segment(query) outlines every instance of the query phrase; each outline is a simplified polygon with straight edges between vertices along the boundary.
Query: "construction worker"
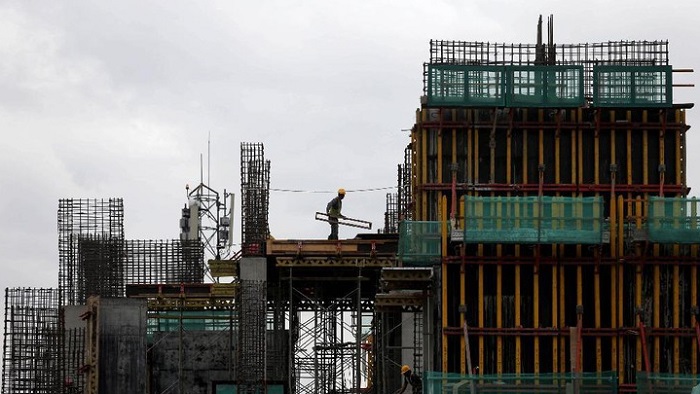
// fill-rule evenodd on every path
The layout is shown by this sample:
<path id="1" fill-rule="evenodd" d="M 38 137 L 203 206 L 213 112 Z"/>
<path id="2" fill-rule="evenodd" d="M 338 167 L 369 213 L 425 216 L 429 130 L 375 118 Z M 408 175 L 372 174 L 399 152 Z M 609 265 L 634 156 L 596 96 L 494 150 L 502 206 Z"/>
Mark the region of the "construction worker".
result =
<path id="1" fill-rule="evenodd" d="M 413 373 L 408 365 L 403 365 L 401 368 L 401 373 L 404 378 L 404 382 L 401 388 L 393 394 L 403 394 L 409 384 L 411 385 L 413 394 L 422 394 L 422 382 L 421 378 L 417 375 Z"/>
<path id="2" fill-rule="evenodd" d="M 327 205 L 326 212 L 329 218 L 329 222 L 331 227 L 331 232 L 327 240 L 338 240 L 338 218 L 342 218 L 345 217 L 341 214 L 342 206 L 342 201 L 346 193 L 344 189 L 340 188 L 338 191 L 338 195 L 331 200 Z"/>

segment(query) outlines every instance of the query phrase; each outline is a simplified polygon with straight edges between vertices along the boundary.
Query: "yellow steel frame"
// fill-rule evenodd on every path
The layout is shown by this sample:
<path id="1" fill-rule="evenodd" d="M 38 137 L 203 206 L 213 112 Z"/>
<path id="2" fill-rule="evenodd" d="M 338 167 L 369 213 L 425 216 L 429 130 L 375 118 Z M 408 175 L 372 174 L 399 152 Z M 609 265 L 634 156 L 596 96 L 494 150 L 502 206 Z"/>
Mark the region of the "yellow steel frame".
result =
<path id="1" fill-rule="evenodd" d="M 551 265 L 551 283 L 541 283 L 539 271 L 535 269 L 532 276 L 523 277 L 522 264 L 515 263 L 513 278 L 506 276 L 502 263 L 504 248 L 496 244 L 495 311 L 485 311 L 485 271 L 482 262 L 476 266 L 478 307 L 476 325 L 485 327 L 487 313 L 495 313 L 495 328 L 504 328 L 505 301 L 500 297 L 506 288 L 514 290 L 514 326 L 519 327 L 523 322 L 521 298 L 531 295 L 533 304 L 532 317 L 533 328 L 541 327 L 542 296 L 551 297 L 551 325 L 562 328 L 572 323 L 566 320 L 566 309 L 572 307 L 568 300 L 567 291 L 575 295 L 577 305 L 591 305 L 585 311 L 593 314 L 594 329 L 604 329 L 609 319 L 610 329 L 619 331 L 625 326 L 623 317 L 627 315 L 631 306 L 625 298 L 625 266 L 633 270 L 634 306 L 643 305 L 645 281 L 649 281 L 652 289 L 652 312 L 643 322 L 652 329 L 661 326 L 661 265 L 653 262 L 662 255 L 659 245 L 651 246 L 651 275 L 647 277 L 642 265 L 622 264 L 620 260 L 628 256 L 625 227 L 629 217 L 634 217 L 634 227 L 643 230 L 649 194 L 641 196 L 612 189 L 610 193 L 609 217 L 610 231 L 610 255 L 602 255 L 604 249 L 594 250 L 593 259 L 611 259 L 612 264 L 596 265 L 593 275 L 593 300 L 583 300 L 583 266 Z M 571 183 L 585 184 L 591 181 L 583 177 L 586 166 L 593 166 L 593 183 L 601 186 L 602 163 L 624 161 L 625 171 L 615 173 L 616 185 L 629 186 L 640 173 L 643 185 L 649 185 L 653 168 L 666 160 L 666 145 L 672 140 L 675 145 L 675 167 L 666 179 L 672 185 L 685 184 L 685 129 L 676 128 L 665 131 L 674 133 L 674 139 L 666 139 L 659 133 L 658 152 L 650 152 L 649 138 L 657 138 L 655 126 L 640 128 L 634 123 L 634 110 L 610 110 L 597 116 L 591 158 L 584 157 L 584 134 L 593 131 L 583 120 L 583 108 L 568 111 L 569 126 L 561 127 L 558 120 L 554 134 L 554 147 L 544 144 L 547 130 L 540 126 L 524 126 L 521 130 L 521 152 L 514 152 L 511 122 L 505 136 L 505 182 L 530 184 L 537 181 L 527 174 L 535 163 L 528 162 L 528 149 L 533 149 L 532 140 L 537 139 L 537 164 L 545 164 L 546 150 L 553 149 L 554 165 L 545 171 L 554 171 L 554 183 L 568 182 L 568 174 L 561 173 L 563 161 L 570 159 Z M 461 164 L 466 167 L 466 182 L 485 183 L 487 179 L 478 179 L 480 166 L 489 166 L 489 182 L 495 182 L 495 148 L 491 146 L 487 165 L 486 157 L 480 157 L 479 144 L 483 144 L 485 124 L 479 125 L 477 109 L 446 109 L 445 126 L 427 128 L 420 123 L 428 121 L 428 110 L 424 109 L 417 114 L 418 125 L 413 129 L 416 212 L 416 220 L 427 220 L 432 197 L 439 197 L 438 213 L 443 224 L 442 256 L 448 258 L 446 221 L 449 215 L 451 196 L 439 191 L 428 191 L 420 186 L 429 183 L 449 183 L 444 166 Z M 609 344 L 601 335 L 595 337 L 595 354 L 585 352 L 586 357 L 595 357 L 595 369 L 600 372 L 607 365 L 618 371 L 619 382 L 629 382 L 625 375 L 626 363 L 632 361 L 639 371 L 644 367 L 640 337 L 629 343 L 636 348 L 635 360 L 625 360 L 626 335 L 613 335 Z M 467 305 L 467 274 L 472 272 L 463 261 L 459 267 L 451 267 L 443 258 L 442 295 L 444 300 L 459 296 L 460 305 Z M 515 373 L 525 372 L 522 357 L 531 358 L 534 372 L 541 372 L 541 350 L 551 342 L 538 334 L 533 337 L 533 354 L 523 354 L 523 336 L 515 334 Z M 551 341 L 553 372 L 566 372 L 569 336 L 554 336 Z M 698 342 L 676 337 L 671 340 L 673 353 L 672 372 L 681 371 L 681 353 L 685 344 L 692 346 L 691 368 L 698 369 Z M 682 276 L 690 273 L 690 298 L 695 301 L 698 296 L 698 266 L 692 265 L 686 270 L 677 265 L 672 268 L 673 282 L 681 281 Z M 679 328 L 683 320 L 681 297 L 688 297 L 678 286 L 671 290 L 672 327 Z M 506 337 L 498 333 L 495 337 L 495 373 L 506 373 Z M 653 335 L 650 340 L 653 371 L 661 371 L 661 336 Z M 442 328 L 466 324 L 464 314 L 451 321 L 456 312 L 447 310 L 447 303 L 442 303 Z M 449 352 L 458 351 L 449 347 L 448 335 L 442 334 L 442 369 L 447 371 Z M 437 179 L 430 178 L 428 162 L 429 146 L 437 153 Z M 466 374 L 466 344 L 463 338 L 459 337 L 459 371 Z M 478 349 L 478 366 L 485 363 L 485 335 L 477 335 Z M 459 290 L 448 288 L 448 275 L 459 272 Z M 555 261 L 566 252 L 562 245 L 551 245 L 551 254 Z M 675 109 L 675 124 L 685 124 L 685 111 Z M 602 304 L 608 296 L 610 304 L 609 317 L 602 314 Z M 522 294 L 523 280 L 531 282 L 532 294 Z M 539 125 L 544 125 L 545 110 L 535 109 Z M 641 113 L 641 124 L 648 125 L 649 113 L 645 109 Z M 641 156 L 642 168 L 633 168 L 634 155 Z M 484 244 L 476 245 L 476 257 L 484 257 Z M 697 259 L 700 245 L 691 245 L 690 255 Z M 639 257 L 646 253 L 639 243 L 632 253 Z M 575 249 L 577 258 L 584 259 L 583 247 L 579 244 Z M 494 137 L 498 125 L 495 112 L 490 137 Z M 518 261 L 521 254 L 521 245 L 515 245 L 513 253 Z M 562 147 L 562 137 L 570 134 L 572 140 Z M 681 255 L 681 248 L 677 245 L 672 247 L 673 255 Z M 569 275 L 575 275 L 576 283 L 566 286 Z M 641 152 L 636 151 L 635 138 L 641 138 Z M 527 121 L 529 109 L 521 109 L 520 115 Z M 464 126 L 454 126 L 458 118 L 465 119 Z M 464 133 L 465 143 L 459 147 L 460 133 Z M 461 203 L 456 213 L 461 223 Z M 620 144 L 625 144 L 622 155 L 618 155 Z M 609 133 L 609 149 L 605 145 L 608 135 L 600 133 Z M 514 173 L 513 164 L 523 172 Z M 517 162 L 516 154 L 522 156 L 521 163 Z M 690 321 L 695 324 L 697 319 L 693 315 Z M 518 211 L 507 213 L 517 217 Z M 452 144 L 447 150 L 444 142 Z"/>

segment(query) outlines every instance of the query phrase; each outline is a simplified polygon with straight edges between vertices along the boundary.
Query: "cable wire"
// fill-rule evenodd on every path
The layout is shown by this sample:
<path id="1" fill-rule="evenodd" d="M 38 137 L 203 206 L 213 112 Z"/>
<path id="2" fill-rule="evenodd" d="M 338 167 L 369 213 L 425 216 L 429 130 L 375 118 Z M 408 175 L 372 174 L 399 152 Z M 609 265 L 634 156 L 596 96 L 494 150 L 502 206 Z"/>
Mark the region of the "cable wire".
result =
<path id="1" fill-rule="evenodd" d="M 320 190 L 310 190 L 292 189 L 288 189 L 270 188 L 269 190 L 273 192 L 298 193 L 307 193 L 330 194 L 334 194 L 338 191 Z M 355 192 L 371 192 L 389 190 L 399 188 L 396 186 L 389 186 L 387 187 L 383 187 L 360 189 L 346 189 L 346 192 L 350 193 Z"/>

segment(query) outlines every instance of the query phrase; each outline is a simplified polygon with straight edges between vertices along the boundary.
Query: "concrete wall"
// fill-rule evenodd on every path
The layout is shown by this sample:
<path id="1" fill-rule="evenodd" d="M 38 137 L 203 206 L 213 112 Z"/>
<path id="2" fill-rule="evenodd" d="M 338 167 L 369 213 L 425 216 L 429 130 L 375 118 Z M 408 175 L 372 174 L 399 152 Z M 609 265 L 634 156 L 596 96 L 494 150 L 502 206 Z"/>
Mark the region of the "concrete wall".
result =
<path id="1" fill-rule="evenodd" d="M 267 281 L 267 262 L 266 258 L 256 257 L 244 257 L 240 259 L 239 268 L 239 275 L 241 280 L 258 281 Z"/>
<path id="2" fill-rule="evenodd" d="M 99 306 L 99 394 L 146 393 L 146 314 L 147 308 L 145 300 L 117 298 L 100 298 Z"/>
<path id="3" fill-rule="evenodd" d="M 81 317 L 87 310 L 85 305 L 68 305 L 63 307 L 64 328 L 67 330 L 78 329 L 86 329 L 86 321 Z"/>
<path id="4" fill-rule="evenodd" d="M 237 345 L 238 333 L 226 331 L 183 331 L 181 337 L 178 331 L 172 332 L 156 332 L 153 337 L 154 345 L 150 353 L 151 392 L 156 393 L 165 392 L 169 387 L 171 392 L 179 392 L 180 386 L 187 394 L 210 394 L 214 382 L 235 382 L 237 378 L 236 373 Z M 287 331 L 281 331 L 276 333 L 268 332 L 267 337 L 268 344 L 274 344 L 274 349 L 267 348 L 267 379 L 274 382 L 285 382 L 287 378 Z M 180 342 L 182 338 L 182 353 L 180 353 Z"/>
<path id="5" fill-rule="evenodd" d="M 151 392 L 155 393 L 168 392 L 179 393 L 182 386 L 183 393 L 194 394 L 209 394 L 213 381 L 230 381 L 235 379 L 235 343 L 238 337 L 235 333 L 232 339 L 229 331 L 174 331 L 172 332 L 158 332 L 154 334 L 154 345 L 151 351 L 150 367 L 151 373 Z M 182 346 L 180 351 L 180 342 Z"/>

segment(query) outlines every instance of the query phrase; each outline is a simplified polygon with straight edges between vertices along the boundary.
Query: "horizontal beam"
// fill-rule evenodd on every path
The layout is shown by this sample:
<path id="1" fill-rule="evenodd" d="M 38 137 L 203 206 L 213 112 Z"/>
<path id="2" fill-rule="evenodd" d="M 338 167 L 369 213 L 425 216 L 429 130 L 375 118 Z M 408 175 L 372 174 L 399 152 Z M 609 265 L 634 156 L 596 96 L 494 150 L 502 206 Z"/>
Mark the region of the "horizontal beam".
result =
<path id="1" fill-rule="evenodd" d="M 397 259 L 389 257 L 377 257 L 373 258 L 365 257 L 344 257 L 276 257 L 276 267 L 316 267 L 345 268 L 379 268 L 397 266 Z"/>
<path id="2" fill-rule="evenodd" d="M 578 129 L 591 132 L 595 131 L 595 123 L 590 121 L 580 122 L 575 122 L 563 121 L 558 123 L 549 121 L 544 122 L 526 121 L 513 121 L 512 124 L 506 121 L 497 122 L 495 126 L 507 127 L 512 130 L 523 129 L 532 129 L 555 130 Z M 477 129 L 481 128 L 489 130 L 493 128 L 493 120 L 488 120 L 484 121 L 441 121 L 432 121 L 419 123 L 423 129 L 455 128 L 457 129 L 464 128 L 470 128 Z M 643 130 L 647 129 L 652 130 L 660 127 L 660 122 L 627 122 L 623 120 L 619 122 L 600 122 L 598 126 L 602 129 L 636 129 Z M 688 125 L 684 123 L 668 122 L 665 125 L 667 131 L 684 130 L 690 129 Z"/>
<path id="3" fill-rule="evenodd" d="M 473 327 L 469 326 L 469 335 L 483 336 L 569 336 L 570 332 L 569 327 L 562 328 L 550 327 L 533 328 L 519 327 L 500 328 L 488 327 Z M 622 327 L 618 328 L 582 328 L 582 336 L 597 337 L 601 337 L 610 336 L 614 337 L 627 336 L 639 336 L 639 331 L 638 327 Z M 676 328 L 646 327 L 647 331 L 645 335 L 655 337 L 696 337 L 695 328 Z M 464 327 L 443 327 L 443 332 L 445 335 L 458 336 L 464 334 Z"/>
<path id="4" fill-rule="evenodd" d="M 266 250 L 267 255 L 271 257 L 282 256 L 334 256 L 338 255 L 349 256 L 386 256 L 394 253 L 398 244 L 398 237 L 390 239 L 375 239 L 321 240 L 283 240 L 271 239 L 267 241 Z"/>
<path id="5" fill-rule="evenodd" d="M 586 266 L 589 265 L 625 265 L 629 266 L 646 265 L 665 265 L 696 266 L 700 265 L 700 257 L 684 256 L 627 256 L 623 258 L 603 257 L 587 257 L 539 256 L 536 260 L 536 256 L 470 256 L 452 256 L 443 259 L 447 264 L 460 264 L 465 263 L 469 265 L 522 265 L 526 266 L 535 264 L 544 265 Z"/>
<path id="6" fill-rule="evenodd" d="M 527 192 L 536 193 L 540 190 L 540 185 L 536 183 L 530 184 L 500 184 L 494 183 L 472 184 L 458 183 L 454 186 L 457 191 L 474 192 Z M 593 192 L 611 192 L 612 188 L 610 184 L 543 184 L 541 188 L 545 192 L 574 192 L 578 193 Z M 636 184 L 632 185 L 622 184 L 615 184 L 615 191 L 619 193 L 658 193 L 661 189 L 661 185 L 648 184 L 644 185 Z M 453 187 L 451 183 L 425 183 L 416 186 L 416 191 L 451 191 Z M 663 190 L 665 194 L 687 194 L 690 190 L 687 186 L 679 185 L 663 184 Z"/>

